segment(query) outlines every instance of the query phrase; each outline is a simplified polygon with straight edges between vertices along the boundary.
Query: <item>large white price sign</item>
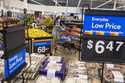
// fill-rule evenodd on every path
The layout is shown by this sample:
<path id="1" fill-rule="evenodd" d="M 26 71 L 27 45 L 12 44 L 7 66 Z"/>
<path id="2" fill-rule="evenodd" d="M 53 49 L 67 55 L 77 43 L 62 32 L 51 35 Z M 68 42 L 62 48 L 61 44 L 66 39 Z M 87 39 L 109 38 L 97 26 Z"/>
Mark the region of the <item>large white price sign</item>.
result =
<path id="1" fill-rule="evenodd" d="M 82 37 L 83 36 L 81 44 L 82 48 L 81 53 L 81 60 L 83 60 L 95 62 L 103 62 L 120 63 L 125 63 L 125 21 L 121 21 L 124 20 L 125 20 L 125 11 L 119 11 L 103 10 L 85 10 L 84 15 L 84 20 L 83 25 L 84 25 L 82 29 L 83 33 Z"/>
<path id="2" fill-rule="evenodd" d="M 82 50 L 81 59 L 84 60 L 96 61 L 107 62 L 118 62 L 122 63 L 120 62 L 125 62 L 125 43 L 124 41 L 116 40 L 117 41 L 111 40 L 103 40 L 99 39 L 101 40 L 97 39 L 98 40 L 94 39 L 88 38 L 86 40 L 85 38 L 82 42 Z"/>

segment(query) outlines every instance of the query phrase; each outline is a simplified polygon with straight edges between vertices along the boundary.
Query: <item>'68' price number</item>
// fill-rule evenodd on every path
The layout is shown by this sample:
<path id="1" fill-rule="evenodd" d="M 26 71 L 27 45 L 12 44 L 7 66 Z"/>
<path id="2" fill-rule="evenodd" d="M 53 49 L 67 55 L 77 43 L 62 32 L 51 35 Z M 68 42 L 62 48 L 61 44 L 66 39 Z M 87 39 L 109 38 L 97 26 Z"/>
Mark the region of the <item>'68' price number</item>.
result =
<path id="1" fill-rule="evenodd" d="M 41 46 L 37 47 L 37 53 L 45 53 L 49 51 L 49 50 L 50 49 L 45 46 Z"/>
<path id="2" fill-rule="evenodd" d="M 102 40 L 99 40 L 95 42 L 92 40 L 88 40 L 87 43 L 87 47 L 89 50 L 94 49 L 97 54 L 102 54 L 106 51 L 105 50 L 111 51 L 109 52 L 113 52 L 114 51 L 119 52 L 121 48 L 124 44 L 124 42 L 118 41 L 110 41 L 106 42 Z"/>

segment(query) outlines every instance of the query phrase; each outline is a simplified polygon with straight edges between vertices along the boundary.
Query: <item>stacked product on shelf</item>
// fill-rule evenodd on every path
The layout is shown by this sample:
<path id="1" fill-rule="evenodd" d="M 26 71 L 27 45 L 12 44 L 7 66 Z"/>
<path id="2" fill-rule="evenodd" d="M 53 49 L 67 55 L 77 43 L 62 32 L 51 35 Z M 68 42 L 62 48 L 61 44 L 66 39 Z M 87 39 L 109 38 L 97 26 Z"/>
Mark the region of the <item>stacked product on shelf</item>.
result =
<path id="1" fill-rule="evenodd" d="M 27 39 L 27 31 L 28 33 L 28 37 L 31 38 L 41 38 L 48 37 L 52 37 L 52 35 L 40 29 L 36 28 L 30 28 L 27 30 L 26 28 L 25 32 L 25 36 Z"/>
<path id="2" fill-rule="evenodd" d="M 44 61 L 45 57 L 46 59 L 45 55 L 34 53 L 30 54 L 32 55 L 27 55 L 26 57 L 27 69 L 24 74 L 25 78 L 30 80 L 34 80 L 37 75 L 39 71 L 40 66 L 42 61 Z M 30 59 L 31 59 L 31 60 L 30 61 Z"/>
<path id="3" fill-rule="evenodd" d="M 51 55 L 51 47 L 52 39 L 52 35 L 40 29 L 36 28 L 30 28 L 26 30 L 25 31 L 25 37 L 30 40 L 27 40 L 30 42 L 30 46 L 31 46 L 30 50 L 35 53 L 44 54 L 49 55 L 47 54 Z M 29 48 L 28 49 L 29 51 Z"/>
<path id="4" fill-rule="evenodd" d="M 90 79 L 88 79 L 90 83 L 101 83 L 100 79 L 101 81 L 101 74 L 100 76 L 102 69 L 102 65 L 101 64 L 93 63 L 86 63 L 87 70 L 89 78 Z"/>
<path id="5" fill-rule="evenodd" d="M 74 41 L 79 41 L 80 40 L 79 36 L 80 38 L 80 33 L 81 29 L 77 27 L 74 25 L 74 26 L 67 28 L 66 29 L 63 33 L 62 31 L 61 38 L 62 39 L 70 39 Z"/>
<path id="6" fill-rule="evenodd" d="M 59 42 L 61 42 L 63 47 L 66 48 L 76 51 L 79 50 L 80 46 L 80 36 L 81 28 L 81 24 L 77 23 L 67 22 L 65 23 L 64 21 L 64 25 L 65 29 L 64 27 L 65 30 L 64 31 L 60 33 L 60 38 Z M 67 45 L 67 47 L 65 43 L 69 44 Z"/>
<path id="7" fill-rule="evenodd" d="M 88 83 L 88 77 L 87 73 L 86 64 L 85 62 L 75 61 L 70 61 L 68 64 L 68 72 L 65 80 L 64 83 L 84 83 L 82 82 L 87 83 Z"/>
<path id="8" fill-rule="evenodd" d="M 104 81 L 107 83 L 125 83 L 125 75 L 124 77 L 125 73 L 125 66 L 124 65 L 112 64 L 107 64 L 105 65 L 104 74 Z"/>
<path id="9" fill-rule="evenodd" d="M 40 73 L 41 75 L 53 78 L 57 77 L 58 78 L 62 80 L 64 80 L 65 76 L 66 69 L 65 65 L 64 58 L 59 56 L 49 56 L 46 60 L 42 62 L 40 69 Z"/>

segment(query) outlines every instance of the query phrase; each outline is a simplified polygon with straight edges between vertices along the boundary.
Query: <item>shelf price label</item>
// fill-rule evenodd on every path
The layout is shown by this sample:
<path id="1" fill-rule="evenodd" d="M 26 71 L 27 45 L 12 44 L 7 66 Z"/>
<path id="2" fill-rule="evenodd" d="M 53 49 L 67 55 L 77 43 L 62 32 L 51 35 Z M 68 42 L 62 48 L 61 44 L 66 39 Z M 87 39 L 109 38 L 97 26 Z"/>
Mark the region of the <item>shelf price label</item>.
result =
<path id="1" fill-rule="evenodd" d="M 120 62 L 125 62 L 125 57 L 124 53 L 125 55 L 125 49 L 124 51 L 125 47 L 125 43 L 124 41 L 120 41 L 119 39 L 119 41 L 105 40 L 98 40 L 94 39 L 96 40 L 91 39 L 87 38 L 89 39 L 84 39 L 82 43 L 82 52 L 81 59 L 84 60 L 96 61 L 105 62 L 118 62 L 122 63 Z"/>
<path id="2" fill-rule="evenodd" d="M 32 50 L 36 53 L 43 54 L 52 52 L 51 51 L 51 41 L 44 41 L 40 42 L 34 42 L 33 45 L 34 50 Z"/>

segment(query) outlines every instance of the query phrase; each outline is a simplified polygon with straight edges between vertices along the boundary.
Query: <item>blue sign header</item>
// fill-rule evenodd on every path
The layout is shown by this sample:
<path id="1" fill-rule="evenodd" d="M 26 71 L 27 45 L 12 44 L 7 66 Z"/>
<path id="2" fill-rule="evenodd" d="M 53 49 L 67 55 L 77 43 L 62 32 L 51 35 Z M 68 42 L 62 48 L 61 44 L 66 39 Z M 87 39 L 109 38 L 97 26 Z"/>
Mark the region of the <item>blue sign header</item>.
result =
<path id="1" fill-rule="evenodd" d="M 50 41 L 44 41 L 42 42 L 33 42 L 33 46 L 46 46 L 51 45 L 52 42 Z"/>
<path id="2" fill-rule="evenodd" d="M 99 35 L 97 34 L 99 31 L 101 35 L 108 36 L 112 36 L 112 33 L 116 35 L 114 36 L 125 36 L 125 17 L 122 17 L 118 16 L 120 17 L 116 16 L 100 16 L 90 15 L 92 16 L 88 15 L 85 15 L 84 18 L 84 28 L 83 29 L 84 33 L 89 33 L 93 35 Z"/>

